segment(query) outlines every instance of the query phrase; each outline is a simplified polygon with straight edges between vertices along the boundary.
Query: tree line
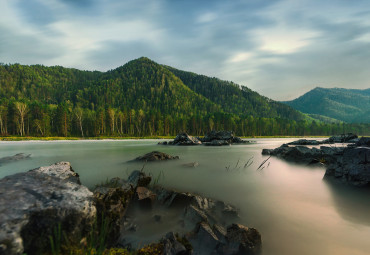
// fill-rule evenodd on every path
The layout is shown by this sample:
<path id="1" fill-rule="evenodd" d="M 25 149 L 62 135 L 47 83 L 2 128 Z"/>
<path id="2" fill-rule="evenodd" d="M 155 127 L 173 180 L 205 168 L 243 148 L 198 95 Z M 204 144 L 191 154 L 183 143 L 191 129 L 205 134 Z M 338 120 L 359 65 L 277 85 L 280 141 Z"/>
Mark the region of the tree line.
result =
<path id="1" fill-rule="evenodd" d="M 142 136 L 172 136 L 182 132 L 187 132 L 194 135 L 202 135 L 209 130 L 232 130 L 239 136 L 259 136 L 280 135 L 284 136 L 305 135 L 329 135 L 350 132 L 366 135 L 370 134 L 369 124 L 356 124 L 336 123 L 332 124 L 314 121 L 310 122 L 305 120 L 297 121 L 280 118 L 268 118 L 248 116 L 239 116 L 220 112 L 204 115 L 192 115 L 185 118 L 175 118 L 171 115 L 153 111 L 147 111 L 123 108 L 100 108 L 93 110 L 76 106 L 69 102 L 62 103 L 58 105 L 52 104 L 45 104 L 35 101 L 30 101 L 10 99 L 2 101 L 0 105 L 0 133 L 3 137 L 8 135 L 45 137 L 52 136 L 94 137 L 105 136 L 123 137 Z"/>

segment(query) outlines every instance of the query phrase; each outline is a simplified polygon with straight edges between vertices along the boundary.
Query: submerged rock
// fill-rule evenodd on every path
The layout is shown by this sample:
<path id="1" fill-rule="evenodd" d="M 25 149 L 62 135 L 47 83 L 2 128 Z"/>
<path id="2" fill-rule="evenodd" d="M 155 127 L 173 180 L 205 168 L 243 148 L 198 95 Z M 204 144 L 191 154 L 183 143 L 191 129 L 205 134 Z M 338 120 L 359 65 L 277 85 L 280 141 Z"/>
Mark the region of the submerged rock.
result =
<path id="1" fill-rule="evenodd" d="M 27 159 L 31 157 L 31 154 L 17 153 L 19 154 L 12 155 L 14 156 L 9 156 L 1 158 L 0 159 L 0 165 L 3 164 L 10 163 L 16 161 Z"/>
<path id="2" fill-rule="evenodd" d="M 157 151 L 153 151 L 153 152 L 148 153 L 142 156 L 140 156 L 133 160 L 134 161 L 145 161 L 143 162 L 152 161 L 159 161 L 168 160 L 179 159 L 179 157 L 177 156 L 172 156 L 168 154 L 161 152 Z"/>
<path id="3" fill-rule="evenodd" d="M 0 253 L 9 255 L 26 253 L 29 254 L 40 254 L 50 250 L 50 242 L 49 236 L 53 236 L 54 231 L 60 223 L 61 230 L 69 237 L 71 242 L 78 242 L 90 229 L 96 216 L 96 209 L 93 202 L 93 194 L 85 187 L 81 185 L 78 176 L 72 169 L 69 163 L 65 162 L 61 162 L 47 167 L 43 167 L 23 173 L 19 173 L 0 179 Z"/>
<path id="4" fill-rule="evenodd" d="M 182 166 L 187 167 L 194 167 L 194 168 L 200 165 L 199 164 L 198 162 L 191 162 L 189 163 L 182 164 Z"/>

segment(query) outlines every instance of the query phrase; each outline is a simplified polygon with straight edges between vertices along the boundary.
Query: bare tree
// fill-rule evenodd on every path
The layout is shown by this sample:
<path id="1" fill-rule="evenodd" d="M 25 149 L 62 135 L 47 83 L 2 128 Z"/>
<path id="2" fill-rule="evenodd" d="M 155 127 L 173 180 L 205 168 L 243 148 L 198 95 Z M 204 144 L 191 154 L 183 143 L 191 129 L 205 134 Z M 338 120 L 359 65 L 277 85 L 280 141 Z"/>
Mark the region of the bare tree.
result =
<path id="1" fill-rule="evenodd" d="M 0 134 L 2 135 L 6 135 L 7 133 L 6 117 L 7 113 L 7 109 L 6 107 L 1 105 L 0 108 Z"/>
<path id="2" fill-rule="evenodd" d="M 25 133 L 25 117 L 28 111 L 27 106 L 25 103 L 19 102 L 17 102 L 16 101 L 15 106 L 17 110 L 17 114 L 19 118 L 18 120 L 19 122 L 19 131 L 21 136 L 23 136 Z"/>
<path id="3" fill-rule="evenodd" d="M 84 113 L 82 108 L 80 107 L 76 107 L 74 112 L 77 122 L 78 125 L 80 129 L 82 137 L 84 137 L 83 126 L 83 118 Z"/>
<path id="4" fill-rule="evenodd" d="M 115 117 L 116 111 L 114 109 L 110 108 L 108 110 L 108 114 L 110 122 L 111 133 L 113 134 L 115 130 Z"/>

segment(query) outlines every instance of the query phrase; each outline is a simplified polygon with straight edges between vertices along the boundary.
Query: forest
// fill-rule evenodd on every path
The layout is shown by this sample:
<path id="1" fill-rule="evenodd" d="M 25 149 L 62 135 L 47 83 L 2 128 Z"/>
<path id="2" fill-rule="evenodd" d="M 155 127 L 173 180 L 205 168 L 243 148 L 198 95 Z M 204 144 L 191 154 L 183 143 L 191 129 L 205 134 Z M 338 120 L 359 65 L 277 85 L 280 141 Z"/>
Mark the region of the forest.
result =
<path id="1" fill-rule="evenodd" d="M 288 136 L 329 135 L 350 132 L 366 135 L 370 135 L 370 124 L 366 123 L 349 124 L 344 122 L 331 122 L 319 120 L 295 110 L 291 107 L 264 97 L 246 87 L 234 83 L 179 70 L 158 64 L 144 57 L 107 72 L 85 71 L 57 66 L 49 67 L 40 65 L 0 64 L 0 136 L 26 136 L 47 137 L 51 136 L 72 137 L 97 137 L 101 136 L 122 137 L 172 136 L 184 131 L 194 135 L 201 135 L 210 130 L 231 130 L 240 136 Z"/>

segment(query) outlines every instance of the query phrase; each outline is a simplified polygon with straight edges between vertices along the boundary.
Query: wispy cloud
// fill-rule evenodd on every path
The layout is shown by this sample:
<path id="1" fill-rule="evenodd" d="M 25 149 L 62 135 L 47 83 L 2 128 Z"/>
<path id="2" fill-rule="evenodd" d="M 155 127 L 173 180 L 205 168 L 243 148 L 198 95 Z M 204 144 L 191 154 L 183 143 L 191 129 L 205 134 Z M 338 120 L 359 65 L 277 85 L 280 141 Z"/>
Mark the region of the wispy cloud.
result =
<path id="1" fill-rule="evenodd" d="M 237 82 L 275 99 L 287 99 L 295 97 L 315 86 L 365 88 L 369 87 L 367 72 L 370 67 L 370 21 L 367 17 L 370 12 L 370 2 L 361 0 L 354 2 L 342 0 L 323 1 L 313 0 L 295 1 L 291 0 L 269 1 L 254 0 L 216 1 L 124 0 L 31 0 L 25 1 L 16 0 L 12 1 L 0 1 L 0 62 L 11 63 L 57 65 L 93 70 L 97 69 L 103 71 L 117 67 L 132 59 L 142 56 L 146 56 L 158 62 L 187 70 Z"/>

